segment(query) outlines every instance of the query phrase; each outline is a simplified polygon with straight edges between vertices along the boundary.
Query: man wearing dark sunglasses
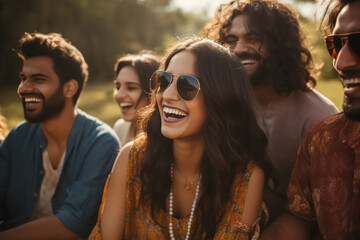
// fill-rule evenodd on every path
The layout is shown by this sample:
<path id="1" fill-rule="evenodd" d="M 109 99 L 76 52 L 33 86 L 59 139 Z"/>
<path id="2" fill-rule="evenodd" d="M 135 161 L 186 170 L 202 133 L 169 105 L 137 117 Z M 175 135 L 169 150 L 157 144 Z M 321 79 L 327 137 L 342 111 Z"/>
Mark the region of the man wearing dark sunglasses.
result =
<path id="1" fill-rule="evenodd" d="M 321 22 L 327 32 L 332 34 L 325 37 L 326 45 L 333 60 L 333 65 L 337 72 L 344 87 L 343 113 L 339 113 L 320 122 L 311 127 L 302 140 L 298 155 L 290 181 L 288 190 L 286 208 L 289 213 L 281 215 L 263 234 L 262 239 L 317 239 L 355 240 L 360 238 L 360 125 L 360 43 L 359 39 L 360 25 L 360 1 L 348 0 L 334 0 L 327 2 L 323 1 L 326 10 Z"/>
<path id="2" fill-rule="evenodd" d="M 304 43 L 297 17 L 290 9 L 283 4 L 269 0 L 238 0 L 221 5 L 216 13 L 216 17 L 203 29 L 206 36 L 229 47 L 239 57 L 250 79 L 256 99 L 260 107 L 259 121 L 267 134 L 269 141 L 269 156 L 277 172 L 278 184 L 274 191 L 265 190 L 264 198 L 270 212 L 270 221 L 282 212 L 286 197 L 286 192 L 292 169 L 296 158 L 297 150 L 303 135 L 310 126 L 316 122 L 338 112 L 333 103 L 322 95 L 310 88 L 316 85 L 316 81 L 310 74 L 312 59 L 311 54 Z"/>

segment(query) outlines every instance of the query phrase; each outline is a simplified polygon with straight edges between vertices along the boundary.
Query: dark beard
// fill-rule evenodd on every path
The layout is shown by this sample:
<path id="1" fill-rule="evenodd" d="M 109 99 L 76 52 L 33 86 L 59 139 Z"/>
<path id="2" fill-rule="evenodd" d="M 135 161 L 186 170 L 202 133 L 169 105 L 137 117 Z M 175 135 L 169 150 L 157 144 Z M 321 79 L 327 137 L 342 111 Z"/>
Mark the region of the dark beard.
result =
<path id="1" fill-rule="evenodd" d="M 26 120 L 30 122 L 35 123 L 43 122 L 55 116 L 61 112 L 64 107 L 65 103 L 65 99 L 63 95 L 63 87 L 59 86 L 55 93 L 52 95 L 46 100 L 45 100 L 44 96 L 40 93 L 26 94 L 22 94 L 22 96 L 37 96 L 42 98 L 43 100 L 43 106 L 41 111 L 40 114 L 36 115 L 32 115 L 28 113 L 27 114 L 26 108 L 24 100 L 23 102 L 24 116 Z"/>
<path id="2" fill-rule="evenodd" d="M 263 60 L 259 65 L 259 66 L 254 73 L 250 76 L 249 77 L 252 88 L 253 87 L 261 85 L 265 83 L 269 77 L 269 74 L 270 72 L 268 68 L 269 65 L 266 60 Z"/>
<path id="3" fill-rule="evenodd" d="M 343 111 L 346 117 L 351 120 L 356 121 L 360 121 L 360 109 L 354 110 L 352 111 L 348 110 L 344 105 L 346 104 L 343 104 Z"/>
<path id="4" fill-rule="evenodd" d="M 360 107 L 359 101 L 360 103 L 360 97 L 352 97 L 344 96 L 343 111 L 346 117 L 352 120 L 356 121 L 360 121 Z M 351 78 L 357 78 L 360 74 L 360 69 L 358 68 L 350 68 L 352 69 L 347 69 L 343 71 L 339 71 L 339 74 L 340 78 L 344 79 Z"/>

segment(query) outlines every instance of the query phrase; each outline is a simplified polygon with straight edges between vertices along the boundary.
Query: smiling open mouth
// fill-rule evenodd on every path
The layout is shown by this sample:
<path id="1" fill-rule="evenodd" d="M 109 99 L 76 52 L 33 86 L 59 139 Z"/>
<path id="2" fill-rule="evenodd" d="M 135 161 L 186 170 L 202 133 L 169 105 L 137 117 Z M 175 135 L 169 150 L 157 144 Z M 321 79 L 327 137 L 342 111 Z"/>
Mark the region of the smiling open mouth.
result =
<path id="1" fill-rule="evenodd" d="M 164 107 L 163 111 L 166 118 L 171 119 L 180 119 L 186 117 L 188 114 L 179 110 L 171 108 L 165 107 Z"/>
<path id="2" fill-rule="evenodd" d="M 41 99 L 40 98 L 32 97 L 25 97 L 24 99 L 25 103 L 40 103 L 41 101 Z"/>
<path id="3" fill-rule="evenodd" d="M 123 110 L 127 110 L 133 107 L 133 105 L 129 103 L 121 103 L 120 106 Z"/>
<path id="4" fill-rule="evenodd" d="M 343 82 L 345 87 L 348 88 L 353 88 L 360 85 L 360 78 L 352 78 L 348 79 L 344 79 Z"/>
<path id="5" fill-rule="evenodd" d="M 254 64 L 258 61 L 255 59 L 241 59 L 240 61 L 243 65 L 247 65 Z"/>

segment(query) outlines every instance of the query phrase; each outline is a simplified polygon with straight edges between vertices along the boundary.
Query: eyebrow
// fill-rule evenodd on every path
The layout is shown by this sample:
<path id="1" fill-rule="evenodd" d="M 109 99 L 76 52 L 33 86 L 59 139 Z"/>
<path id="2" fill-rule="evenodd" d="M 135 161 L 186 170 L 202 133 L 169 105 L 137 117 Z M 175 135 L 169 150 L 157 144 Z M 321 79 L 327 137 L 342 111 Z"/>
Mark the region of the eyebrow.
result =
<path id="1" fill-rule="evenodd" d="M 141 86 L 141 84 L 136 82 L 127 81 L 123 84 L 132 84 Z M 115 85 L 117 83 L 121 84 L 119 81 L 115 80 L 114 81 Z"/>
<path id="2" fill-rule="evenodd" d="M 40 73 L 36 73 L 29 76 L 32 77 L 41 77 L 48 78 L 50 77 L 45 74 Z M 20 76 L 25 76 L 25 77 L 27 76 L 23 73 L 20 73 Z"/>
<path id="3" fill-rule="evenodd" d="M 233 38 L 236 39 L 238 39 L 238 37 L 233 34 L 229 34 L 224 37 L 225 40 Z"/>
<path id="4" fill-rule="evenodd" d="M 247 32 L 244 37 L 246 38 L 249 37 L 254 37 L 252 36 L 258 37 L 259 35 L 259 34 L 252 32 Z M 238 39 L 238 37 L 234 34 L 229 34 L 225 36 L 224 39 L 227 39 L 234 38 Z"/>

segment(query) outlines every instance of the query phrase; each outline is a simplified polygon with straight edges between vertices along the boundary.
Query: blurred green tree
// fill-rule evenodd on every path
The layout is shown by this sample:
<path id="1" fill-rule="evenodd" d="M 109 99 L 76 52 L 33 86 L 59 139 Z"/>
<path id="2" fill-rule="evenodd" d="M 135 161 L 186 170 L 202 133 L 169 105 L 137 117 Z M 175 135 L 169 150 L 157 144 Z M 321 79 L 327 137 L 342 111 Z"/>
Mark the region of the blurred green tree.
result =
<path id="1" fill-rule="evenodd" d="M 45 33 L 58 32 L 71 41 L 83 54 L 89 65 L 90 81 L 103 81 L 113 77 L 113 65 L 119 56 L 126 53 L 135 53 L 141 50 L 146 49 L 157 51 L 161 54 L 163 49 L 163 44 L 169 39 L 191 33 L 196 34 L 202 27 L 207 20 L 205 15 L 197 15 L 170 8 L 170 0 L 108 0 L 102 1 L 94 0 L 0 0 L 0 85 L 18 84 L 18 74 L 21 68 L 21 61 L 12 50 L 17 48 L 17 41 L 24 32 L 40 32 Z"/>

